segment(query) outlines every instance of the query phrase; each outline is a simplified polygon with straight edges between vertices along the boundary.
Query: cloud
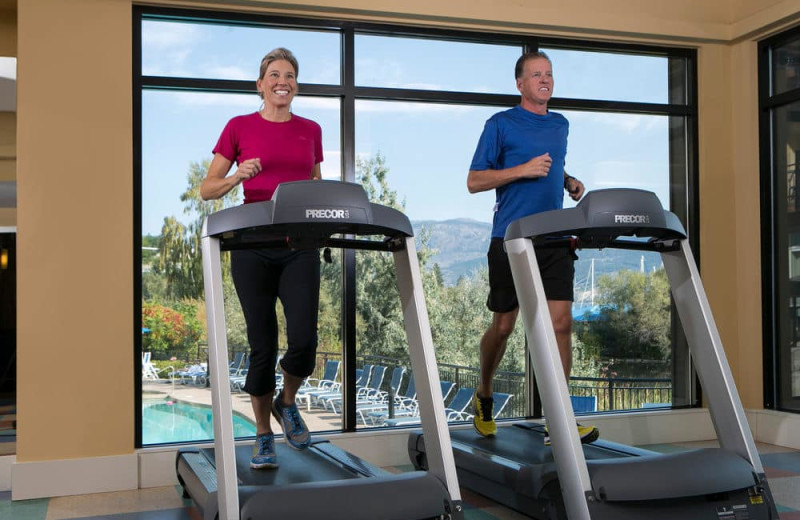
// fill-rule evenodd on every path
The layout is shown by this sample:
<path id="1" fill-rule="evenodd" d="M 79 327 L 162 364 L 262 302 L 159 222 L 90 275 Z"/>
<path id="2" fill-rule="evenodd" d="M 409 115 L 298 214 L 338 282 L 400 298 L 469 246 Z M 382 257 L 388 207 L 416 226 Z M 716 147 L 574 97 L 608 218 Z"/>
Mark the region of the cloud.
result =
<path id="1" fill-rule="evenodd" d="M 571 126 L 579 124 L 588 124 L 606 127 L 611 130 L 615 129 L 625 133 L 630 134 L 649 131 L 665 123 L 667 117 L 643 114 L 609 113 L 569 111 L 565 110 L 560 112 L 565 115 L 570 122 Z"/>
<path id="2" fill-rule="evenodd" d="M 321 164 L 322 179 L 335 180 L 341 180 L 342 176 L 341 165 L 341 152 L 337 150 L 323 150 L 324 161 Z"/>
<path id="3" fill-rule="evenodd" d="M 167 49 L 172 52 L 178 47 L 188 47 L 197 42 L 202 34 L 198 27 L 191 24 L 153 21 L 146 21 L 143 23 L 142 38 L 142 47 L 147 48 L 151 47 L 154 49 Z"/>
<path id="4" fill-rule="evenodd" d="M 208 77 L 217 78 L 223 78 L 231 80 L 251 80 L 255 84 L 257 73 L 254 73 L 251 69 L 246 71 L 239 67 L 231 66 L 210 67 Z"/>

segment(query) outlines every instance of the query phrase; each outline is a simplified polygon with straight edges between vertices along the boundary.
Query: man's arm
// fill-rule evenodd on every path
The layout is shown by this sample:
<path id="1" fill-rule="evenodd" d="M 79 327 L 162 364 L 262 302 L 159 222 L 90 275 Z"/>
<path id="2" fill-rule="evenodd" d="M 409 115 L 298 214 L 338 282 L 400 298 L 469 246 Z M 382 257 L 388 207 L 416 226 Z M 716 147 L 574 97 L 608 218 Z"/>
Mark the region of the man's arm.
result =
<path id="1" fill-rule="evenodd" d="M 517 166 L 500 170 L 470 170 L 468 174 L 467 186 L 470 193 L 476 193 L 491 190 L 510 183 L 521 178 L 533 178 L 544 177 L 548 174 L 552 160 L 547 152 L 544 154 L 533 158 L 527 162 Z"/>

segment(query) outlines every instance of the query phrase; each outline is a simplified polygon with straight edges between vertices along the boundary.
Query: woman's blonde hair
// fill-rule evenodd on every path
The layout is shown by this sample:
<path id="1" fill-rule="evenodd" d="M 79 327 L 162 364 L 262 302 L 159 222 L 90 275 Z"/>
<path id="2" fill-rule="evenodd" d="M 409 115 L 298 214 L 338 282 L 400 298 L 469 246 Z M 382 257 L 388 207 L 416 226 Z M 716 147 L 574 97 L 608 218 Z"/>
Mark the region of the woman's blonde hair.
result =
<path id="1" fill-rule="evenodd" d="M 259 79 L 263 79 L 269 65 L 273 62 L 279 60 L 286 60 L 291 64 L 295 72 L 295 77 L 299 76 L 299 67 L 298 62 L 292 52 L 285 48 L 279 47 L 271 51 L 266 55 L 264 57 L 261 62 L 259 75 Z M 263 97 L 263 93 L 259 91 L 259 97 Z"/>

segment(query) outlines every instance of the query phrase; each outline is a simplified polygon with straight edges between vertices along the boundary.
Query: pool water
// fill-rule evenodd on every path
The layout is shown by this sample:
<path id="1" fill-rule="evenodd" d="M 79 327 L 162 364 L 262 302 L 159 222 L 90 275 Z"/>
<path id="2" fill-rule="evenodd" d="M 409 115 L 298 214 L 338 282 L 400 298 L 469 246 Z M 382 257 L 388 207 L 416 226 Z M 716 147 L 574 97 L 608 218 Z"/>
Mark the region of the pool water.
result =
<path id="1" fill-rule="evenodd" d="M 211 406 L 177 401 L 152 400 L 143 402 L 142 417 L 142 445 L 155 444 L 213 440 L 212 410 Z M 255 436 L 256 428 L 252 420 L 234 413 L 233 420 L 234 436 L 239 437 Z"/>

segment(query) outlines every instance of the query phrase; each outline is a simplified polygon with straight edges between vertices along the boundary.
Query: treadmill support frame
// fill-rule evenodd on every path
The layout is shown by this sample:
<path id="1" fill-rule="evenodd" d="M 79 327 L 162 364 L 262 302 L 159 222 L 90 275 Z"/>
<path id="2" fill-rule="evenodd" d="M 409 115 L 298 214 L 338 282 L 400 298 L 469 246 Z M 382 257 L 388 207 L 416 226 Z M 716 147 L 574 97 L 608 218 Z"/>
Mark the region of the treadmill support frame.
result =
<path id="1" fill-rule="evenodd" d="M 533 240 L 524 237 L 506 240 L 505 244 L 519 300 L 520 312 L 529 344 L 529 351 L 544 407 L 547 413 L 547 424 L 552 441 L 553 456 L 557 466 L 567 514 L 570 519 L 590 520 L 590 503 L 595 500 L 586 462 L 575 426 L 576 422 L 544 292 L 541 275 L 535 255 Z M 662 251 L 661 255 L 681 322 L 687 338 L 691 355 L 706 396 L 712 419 L 721 447 L 737 454 L 750 463 L 760 482 L 765 485 L 766 478 L 734 381 L 687 238 L 682 240 L 675 251 Z"/>
<path id="2" fill-rule="evenodd" d="M 450 512 L 452 519 L 463 519 L 463 510 L 437 366 L 415 245 L 414 237 L 406 237 L 403 248 L 393 252 L 398 286 L 402 307 L 412 369 L 415 375 L 422 426 L 429 448 L 429 471 L 446 485 L 454 511 Z M 203 272 L 205 279 L 206 310 L 208 323 L 209 357 L 218 499 L 220 520 L 232 520 L 240 518 L 240 508 L 238 492 L 232 405 L 230 395 L 230 381 L 228 367 L 228 349 L 225 320 L 219 238 L 208 236 L 205 222 L 202 235 Z"/>

